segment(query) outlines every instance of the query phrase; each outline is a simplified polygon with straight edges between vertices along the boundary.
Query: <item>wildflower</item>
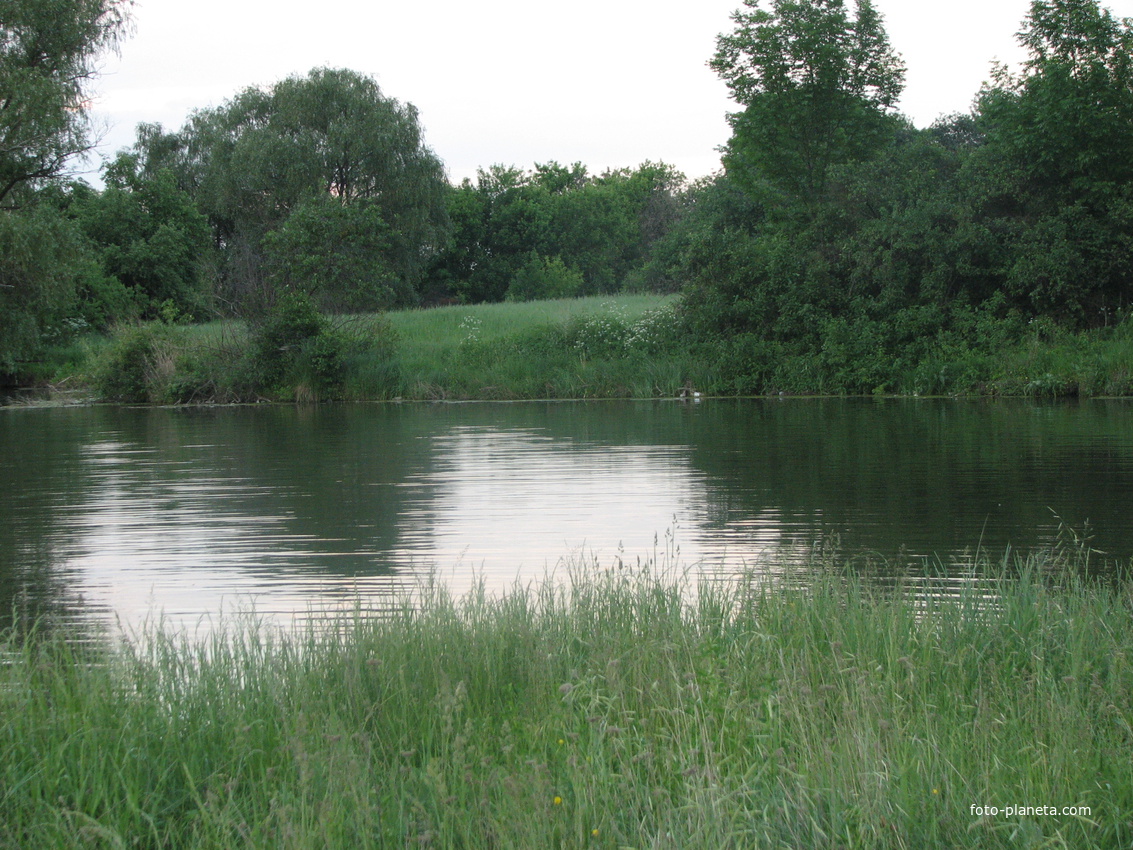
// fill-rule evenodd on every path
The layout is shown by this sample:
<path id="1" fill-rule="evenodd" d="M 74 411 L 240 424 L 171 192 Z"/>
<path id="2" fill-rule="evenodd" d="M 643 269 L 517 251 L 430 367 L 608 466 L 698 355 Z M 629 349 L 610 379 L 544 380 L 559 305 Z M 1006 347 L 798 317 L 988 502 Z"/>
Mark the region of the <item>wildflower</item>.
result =
<path id="1" fill-rule="evenodd" d="M 934 795 L 938 795 L 939 793 L 939 789 L 937 788 L 933 788 L 931 793 Z"/>
<path id="2" fill-rule="evenodd" d="M 601 831 L 597 828 L 593 828 L 591 832 L 592 837 L 598 838 L 597 837 L 599 836 L 600 832 Z"/>
<path id="3" fill-rule="evenodd" d="M 553 805 L 558 806 L 562 805 L 562 798 L 559 796 L 555 796 L 553 799 Z"/>

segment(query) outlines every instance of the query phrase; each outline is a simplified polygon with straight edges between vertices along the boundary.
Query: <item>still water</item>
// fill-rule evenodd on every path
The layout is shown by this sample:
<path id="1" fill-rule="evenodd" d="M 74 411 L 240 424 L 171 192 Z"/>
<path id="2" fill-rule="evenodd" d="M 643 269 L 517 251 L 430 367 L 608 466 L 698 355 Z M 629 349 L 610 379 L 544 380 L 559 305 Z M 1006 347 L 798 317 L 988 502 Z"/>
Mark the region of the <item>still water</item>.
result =
<path id="1" fill-rule="evenodd" d="M 100 620 L 133 628 L 157 614 L 183 626 L 249 607 L 277 620 L 364 600 L 373 605 L 432 573 L 461 593 L 479 577 L 491 590 L 565 573 L 564 559 L 599 563 L 669 560 L 724 576 L 748 569 L 788 574 L 819 545 L 893 572 L 964 570 L 974 548 L 1027 550 L 1052 543 L 1063 527 L 1091 535 L 1101 564 L 1133 558 L 1133 401 L 1095 401 L 1067 404 L 933 400 L 776 399 L 739 401 L 470 404 L 390 404 L 302 407 L 0 409 L 0 615 L 18 606 L 65 619 Z"/>

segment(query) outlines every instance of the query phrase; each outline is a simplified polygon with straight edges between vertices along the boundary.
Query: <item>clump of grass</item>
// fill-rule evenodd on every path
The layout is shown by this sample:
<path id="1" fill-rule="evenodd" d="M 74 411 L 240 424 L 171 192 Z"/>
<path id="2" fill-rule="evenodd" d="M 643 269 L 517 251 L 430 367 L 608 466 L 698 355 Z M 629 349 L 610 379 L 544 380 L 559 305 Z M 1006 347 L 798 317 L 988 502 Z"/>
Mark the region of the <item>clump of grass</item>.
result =
<path id="1" fill-rule="evenodd" d="M 253 619 L 231 622 L 199 643 L 153 628 L 115 650 L 77 649 L 63 638 L 9 631 L 0 644 L 0 846 L 321 847 L 908 847 L 1129 846 L 1133 838 L 1133 618 L 1130 585 L 1088 584 L 1046 553 L 982 567 L 994 577 L 959 584 L 948 594 L 874 586 L 825 566 L 801 581 L 771 587 L 755 578 L 690 586 L 691 575 L 641 566 L 565 565 L 555 580 L 492 597 L 481 589 L 457 599 L 428 583 L 394 605 L 280 633 Z M 1089 815 L 978 817 L 972 806 L 1089 806 Z"/>

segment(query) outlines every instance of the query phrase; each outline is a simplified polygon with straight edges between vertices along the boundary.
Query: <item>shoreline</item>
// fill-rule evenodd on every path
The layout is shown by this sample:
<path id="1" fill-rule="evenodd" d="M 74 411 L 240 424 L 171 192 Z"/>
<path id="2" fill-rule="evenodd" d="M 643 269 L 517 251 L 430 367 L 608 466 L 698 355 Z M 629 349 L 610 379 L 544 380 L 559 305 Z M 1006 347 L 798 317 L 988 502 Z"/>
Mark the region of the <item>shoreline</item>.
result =
<path id="1" fill-rule="evenodd" d="M 527 400 L 676 399 L 694 389 L 702 398 L 1133 398 L 1133 318 L 1106 330 L 1059 333 L 1044 342 L 1032 337 L 998 342 L 992 351 L 983 343 L 952 338 L 903 359 L 895 355 L 884 374 L 859 375 L 853 362 L 826 359 L 826 352 L 780 350 L 768 342 L 754 360 L 741 341 L 699 340 L 681 324 L 672 296 L 620 296 L 558 301 L 447 306 L 386 314 L 323 318 L 314 336 L 272 342 L 267 348 L 241 323 L 229 321 L 197 325 L 140 324 L 117 328 L 108 336 L 89 336 L 52 351 L 26 377 L 44 393 L 90 394 L 90 400 L 152 404 L 365 401 L 504 401 Z"/>

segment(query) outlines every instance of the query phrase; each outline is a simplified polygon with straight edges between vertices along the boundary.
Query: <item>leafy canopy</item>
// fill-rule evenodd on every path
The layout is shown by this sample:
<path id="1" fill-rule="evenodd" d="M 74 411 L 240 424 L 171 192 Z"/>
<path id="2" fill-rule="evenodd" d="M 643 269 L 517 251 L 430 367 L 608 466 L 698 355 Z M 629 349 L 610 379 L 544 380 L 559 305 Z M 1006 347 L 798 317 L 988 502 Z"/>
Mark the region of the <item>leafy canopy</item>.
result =
<path id="1" fill-rule="evenodd" d="M 1017 38 L 1029 53 L 1022 72 L 1014 76 L 1002 67 L 978 100 L 979 123 L 987 138 L 973 162 L 982 170 L 972 187 L 983 191 L 985 209 L 996 211 L 1003 229 L 1015 234 L 1011 261 L 1006 264 L 1006 292 L 1030 309 L 1084 325 L 1108 323 L 1128 306 L 1133 288 L 1133 21 L 1117 19 L 1094 0 L 1035 0 Z"/>
<path id="2" fill-rule="evenodd" d="M 416 108 L 385 96 L 373 79 L 346 69 L 317 68 L 304 76 L 292 76 L 266 88 L 248 88 L 218 108 L 198 111 L 178 134 L 167 134 L 153 126 L 140 126 L 138 147 L 148 171 L 170 168 L 210 220 L 223 256 L 222 267 L 229 296 L 238 303 L 266 284 L 265 298 L 270 303 L 272 283 L 287 280 L 297 268 L 316 268 L 321 261 L 337 270 L 323 276 L 321 285 L 345 282 L 351 268 L 373 267 L 389 271 L 373 278 L 384 291 L 369 299 L 381 303 L 392 290 L 400 301 L 410 301 L 431 257 L 447 237 L 446 182 L 442 163 L 425 144 Z M 351 245 L 347 258 L 336 244 L 318 245 L 323 236 L 364 230 L 374 221 L 381 234 Z M 368 299 L 355 287 L 347 300 Z M 341 293 L 322 292 L 332 298 Z"/>
<path id="3" fill-rule="evenodd" d="M 115 47 L 126 32 L 130 0 L 4 0 L 0 5 L 0 206 L 20 206 L 17 189 L 37 185 L 60 174 L 69 159 L 90 149 L 89 120 L 86 112 L 88 85 L 94 74 L 94 60 L 101 51 Z"/>
<path id="4" fill-rule="evenodd" d="M 734 12 L 735 31 L 719 36 L 711 67 L 720 75 L 743 110 L 730 116 L 734 134 L 725 151 L 725 165 L 730 175 L 754 193 L 779 202 L 800 203 L 811 208 L 824 196 L 832 167 L 867 157 L 891 129 L 888 113 L 894 108 L 903 88 L 904 64 L 891 48 L 881 18 L 869 0 L 857 0 L 853 17 L 842 0 L 771 0 L 771 9 L 761 8 L 761 0 L 743 0 L 747 9 Z"/>

